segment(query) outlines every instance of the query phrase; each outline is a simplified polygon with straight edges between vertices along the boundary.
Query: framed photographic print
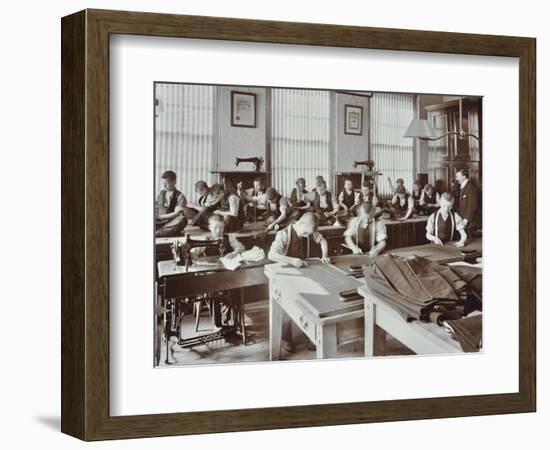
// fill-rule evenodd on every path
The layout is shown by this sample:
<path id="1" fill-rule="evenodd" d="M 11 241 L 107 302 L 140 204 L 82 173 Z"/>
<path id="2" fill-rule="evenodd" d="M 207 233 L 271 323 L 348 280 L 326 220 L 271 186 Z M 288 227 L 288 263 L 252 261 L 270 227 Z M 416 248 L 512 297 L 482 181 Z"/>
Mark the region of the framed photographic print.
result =
<path id="1" fill-rule="evenodd" d="M 359 136 L 363 134 L 363 108 L 360 106 L 349 105 L 345 105 L 345 134 L 359 135 Z"/>
<path id="2" fill-rule="evenodd" d="M 231 125 L 237 127 L 245 127 L 256 128 L 256 94 L 236 91 L 231 91 Z"/>
<path id="3" fill-rule="evenodd" d="M 389 421 L 535 411 L 536 403 L 535 39 L 524 38 L 96 10 L 84 10 L 62 19 L 62 431 L 85 440 L 95 440 Z M 506 196 L 501 196 L 501 163 L 505 160 L 511 175 Z M 222 395 L 213 394 L 212 386 L 223 386 L 224 380 L 232 380 Z M 501 210 L 515 210 L 502 228 Z M 295 71 L 286 70 L 291 55 Z"/>

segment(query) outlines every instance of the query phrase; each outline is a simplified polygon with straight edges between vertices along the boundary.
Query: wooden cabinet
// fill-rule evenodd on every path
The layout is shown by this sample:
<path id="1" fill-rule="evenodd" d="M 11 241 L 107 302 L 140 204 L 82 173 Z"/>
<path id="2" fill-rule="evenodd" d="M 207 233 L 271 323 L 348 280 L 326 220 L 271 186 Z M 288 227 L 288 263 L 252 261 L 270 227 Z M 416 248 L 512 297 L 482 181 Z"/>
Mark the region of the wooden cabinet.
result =
<path id="1" fill-rule="evenodd" d="M 230 180 L 234 186 L 237 186 L 239 182 L 242 183 L 242 189 L 244 190 L 249 189 L 253 187 L 253 182 L 255 178 L 260 177 L 263 181 L 263 185 L 265 188 L 270 187 L 271 172 L 259 171 L 212 171 L 211 173 L 218 175 L 220 183 L 225 183 L 225 180 Z"/>
<path id="2" fill-rule="evenodd" d="M 429 141 L 429 181 L 441 192 L 454 190 L 454 176 L 459 169 L 467 169 L 471 178 L 480 188 L 482 174 L 481 141 L 471 137 L 461 138 L 457 135 L 450 135 L 436 141 Z M 464 131 L 482 137 L 482 104 L 480 98 L 464 98 L 462 102 L 462 117 L 460 117 L 458 99 L 426 107 L 428 120 L 438 136 L 451 131 L 459 131 L 461 126 Z"/>

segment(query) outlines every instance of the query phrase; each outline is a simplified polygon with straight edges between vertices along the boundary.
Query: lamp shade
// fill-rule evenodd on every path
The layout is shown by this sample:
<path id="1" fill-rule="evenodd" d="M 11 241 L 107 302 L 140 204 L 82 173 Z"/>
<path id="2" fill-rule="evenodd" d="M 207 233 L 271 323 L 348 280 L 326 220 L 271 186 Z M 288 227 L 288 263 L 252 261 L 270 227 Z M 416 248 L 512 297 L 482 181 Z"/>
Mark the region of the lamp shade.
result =
<path id="1" fill-rule="evenodd" d="M 435 132 L 429 123 L 426 119 L 413 119 L 407 129 L 403 137 L 418 138 L 436 138 Z"/>

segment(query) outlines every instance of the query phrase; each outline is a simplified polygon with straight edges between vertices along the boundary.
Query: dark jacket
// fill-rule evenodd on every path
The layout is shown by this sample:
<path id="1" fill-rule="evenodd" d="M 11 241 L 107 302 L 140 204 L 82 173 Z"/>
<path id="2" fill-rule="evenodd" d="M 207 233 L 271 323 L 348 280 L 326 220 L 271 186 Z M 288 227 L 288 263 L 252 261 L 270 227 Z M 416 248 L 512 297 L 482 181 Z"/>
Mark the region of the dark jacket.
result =
<path id="1" fill-rule="evenodd" d="M 465 187 L 460 189 L 458 201 L 458 211 L 461 217 L 468 220 L 469 225 L 475 223 L 476 218 L 478 211 L 478 190 L 474 183 L 469 179 Z"/>

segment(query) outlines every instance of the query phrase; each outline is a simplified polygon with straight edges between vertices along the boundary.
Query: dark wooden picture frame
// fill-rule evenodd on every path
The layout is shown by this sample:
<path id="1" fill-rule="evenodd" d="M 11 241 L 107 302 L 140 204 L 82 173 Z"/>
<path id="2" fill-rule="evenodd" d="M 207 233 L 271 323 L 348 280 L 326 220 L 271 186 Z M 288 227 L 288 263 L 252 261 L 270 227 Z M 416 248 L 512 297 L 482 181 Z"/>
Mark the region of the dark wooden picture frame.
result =
<path id="1" fill-rule="evenodd" d="M 536 128 L 536 40 L 532 38 L 297 23 L 98 10 L 86 10 L 62 18 L 62 259 L 62 409 L 61 426 L 63 432 L 85 440 L 111 439 L 345 424 L 525 412 L 536 411 Z M 121 34 L 356 48 L 514 57 L 519 59 L 519 177 L 522 181 L 519 190 L 519 249 L 519 391 L 513 393 L 330 404 L 133 416 L 109 416 L 109 37 L 113 34 Z"/>
<path id="2" fill-rule="evenodd" d="M 344 124 L 344 134 L 351 135 L 362 136 L 363 132 L 363 107 L 355 105 L 348 104 L 344 104 L 344 110 L 345 114 L 344 115 L 345 119 Z M 359 129 L 357 131 L 349 129 L 349 119 L 348 117 L 349 109 L 360 109 Z"/>
<path id="3" fill-rule="evenodd" d="M 255 93 L 244 92 L 232 90 L 231 93 L 231 126 L 235 127 L 256 128 L 257 114 L 257 97 Z M 247 125 L 249 124 L 238 123 L 238 118 L 235 117 L 235 95 L 248 96 L 252 97 L 253 101 L 253 106 L 254 110 L 253 117 L 253 124 Z"/>

